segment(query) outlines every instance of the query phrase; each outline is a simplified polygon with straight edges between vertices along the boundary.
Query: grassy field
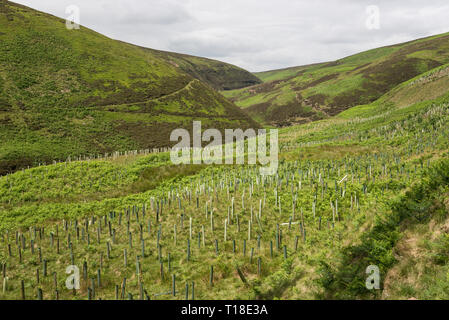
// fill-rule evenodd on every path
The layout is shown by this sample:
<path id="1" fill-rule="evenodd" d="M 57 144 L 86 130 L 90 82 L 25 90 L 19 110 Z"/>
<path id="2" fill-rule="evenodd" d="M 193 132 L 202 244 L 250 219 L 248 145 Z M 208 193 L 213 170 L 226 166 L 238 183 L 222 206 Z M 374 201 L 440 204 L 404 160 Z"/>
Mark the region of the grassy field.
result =
<path id="1" fill-rule="evenodd" d="M 280 126 L 303 123 L 327 118 L 354 106 L 372 103 L 398 85 L 423 73 L 449 63 L 449 34 L 442 34 L 397 45 L 374 49 L 331 62 L 256 73 L 264 83 L 246 88 L 223 92 L 224 95 L 246 110 L 253 117 L 261 123 Z"/>

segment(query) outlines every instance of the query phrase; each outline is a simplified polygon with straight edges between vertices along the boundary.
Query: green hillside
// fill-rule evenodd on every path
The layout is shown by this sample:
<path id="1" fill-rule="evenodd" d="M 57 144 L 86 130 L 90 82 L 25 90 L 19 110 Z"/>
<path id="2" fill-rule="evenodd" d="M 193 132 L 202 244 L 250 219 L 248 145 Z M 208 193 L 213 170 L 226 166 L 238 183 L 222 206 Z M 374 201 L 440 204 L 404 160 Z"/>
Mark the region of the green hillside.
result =
<path id="1" fill-rule="evenodd" d="M 160 53 L 110 39 L 84 27 L 79 30 L 67 30 L 64 20 L 14 3 L 1 1 L 0 11 L 0 174 L 28 166 L 57 159 L 64 159 L 70 155 L 101 153 L 121 150 L 142 149 L 169 145 L 169 134 L 174 128 L 181 127 L 191 128 L 192 119 L 202 120 L 204 127 L 227 128 L 242 127 L 259 127 L 246 114 L 210 87 L 160 57 Z M 226 83 L 226 75 L 219 80 Z M 194 58 L 200 63 L 205 60 Z M 198 68 L 206 67 L 202 64 Z"/>
<path id="2" fill-rule="evenodd" d="M 262 83 L 262 82 L 258 77 L 243 69 L 230 64 L 210 59 L 197 57 L 189 55 L 163 51 L 159 51 L 151 49 L 146 49 L 152 51 L 156 56 L 166 61 L 190 75 L 208 84 L 216 90 L 230 90 L 242 88 Z"/>
<path id="3" fill-rule="evenodd" d="M 402 84 L 390 91 L 384 96 L 382 97 L 382 101 L 387 101 L 393 103 L 399 107 L 401 107 L 420 102 L 437 98 L 445 94 L 449 87 L 449 64 L 441 66 L 424 73 Z"/>
<path id="4" fill-rule="evenodd" d="M 353 106 L 371 103 L 396 86 L 420 74 L 449 62 L 449 34 L 443 34 L 405 43 L 371 50 L 331 62 L 264 72 L 255 74 L 265 83 L 247 88 L 224 92 L 224 95 L 246 110 L 255 119 L 262 123 L 282 126 L 294 123 L 301 123 L 326 118 L 334 115 Z"/>

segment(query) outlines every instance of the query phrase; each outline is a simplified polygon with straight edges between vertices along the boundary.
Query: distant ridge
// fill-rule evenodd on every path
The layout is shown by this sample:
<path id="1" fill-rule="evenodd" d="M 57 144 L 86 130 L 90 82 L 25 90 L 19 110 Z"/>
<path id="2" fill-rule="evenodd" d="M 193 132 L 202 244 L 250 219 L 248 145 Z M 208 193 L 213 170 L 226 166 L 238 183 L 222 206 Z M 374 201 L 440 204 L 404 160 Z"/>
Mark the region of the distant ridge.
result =
<path id="1" fill-rule="evenodd" d="M 282 69 L 264 72 L 254 73 L 265 83 L 246 88 L 223 93 L 238 105 L 246 109 L 251 116 L 262 123 L 281 126 L 318 120 L 335 115 L 353 106 L 371 103 L 393 88 L 401 83 L 449 62 L 449 34 L 445 33 L 400 44 L 392 45 L 370 50 L 331 62 Z"/>

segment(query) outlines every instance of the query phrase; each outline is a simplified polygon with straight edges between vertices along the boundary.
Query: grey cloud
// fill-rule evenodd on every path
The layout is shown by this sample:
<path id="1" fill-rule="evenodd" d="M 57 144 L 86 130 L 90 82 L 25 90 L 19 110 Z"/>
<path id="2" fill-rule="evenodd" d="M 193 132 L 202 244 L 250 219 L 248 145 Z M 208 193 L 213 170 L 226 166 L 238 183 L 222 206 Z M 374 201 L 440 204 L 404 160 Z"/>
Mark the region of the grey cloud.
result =
<path id="1" fill-rule="evenodd" d="M 65 17 L 65 7 L 72 4 L 78 5 L 81 9 L 81 23 L 110 37 L 157 49 L 175 51 L 213 58 L 238 65 L 251 71 L 259 71 L 333 60 L 368 49 L 449 31 L 449 5 L 446 0 L 315 0 L 226 0 L 95 0 L 15 0 L 18 2 L 61 17 Z M 380 30 L 368 30 L 365 25 L 367 17 L 366 8 L 370 5 L 377 5 L 380 10 Z"/>
<path id="2" fill-rule="evenodd" d="M 202 55 L 216 57 L 225 57 L 230 54 L 249 53 L 255 53 L 262 49 L 262 44 L 252 38 L 229 33 L 224 30 L 206 30 L 204 31 L 196 32 L 175 37 L 169 41 L 168 48 L 173 51 L 188 52 L 197 55 Z"/>

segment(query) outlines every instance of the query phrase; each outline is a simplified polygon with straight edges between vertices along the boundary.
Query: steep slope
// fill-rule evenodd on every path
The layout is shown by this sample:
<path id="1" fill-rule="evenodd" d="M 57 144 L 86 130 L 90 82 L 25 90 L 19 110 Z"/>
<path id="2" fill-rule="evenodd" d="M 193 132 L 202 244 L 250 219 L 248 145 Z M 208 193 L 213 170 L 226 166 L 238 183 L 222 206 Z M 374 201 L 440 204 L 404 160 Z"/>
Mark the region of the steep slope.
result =
<path id="1" fill-rule="evenodd" d="M 416 77 L 400 85 L 389 92 L 383 97 L 382 101 L 387 101 L 393 103 L 399 107 L 407 106 L 416 103 L 437 98 L 445 94 L 449 91 L 449 63 L 431 70 Z"/>
<path id="2" fill-rule="evenodd" d="M 233 90 L 263 83 L 258 77 L 243 69 L 233 65 L 219 61 L 205 58 L 182 54 L 151 49 L 146 49 L 152 51 L 154 55 L 166 61 L 180 69 L 186 73 L 208 84 L 216 90 Z"/>
<path id="3" fill-rule="evenodd" d="M 121 150 L 140 149 L 170 145 L 169 134 L 176 127 L 192 128 L 192 119 L 203 120 L 203 127 L 226 128 L 259 127 L 245 113 L 207 85 L 162 59 L 151 51 L 110 39 L 86 28 L 75 30 L 66 29 L 64 20 L 11 2 L 2 2 L 0 12 L 0 174 L 26 166 L 72 155 L 100 153 Z"/>
<path id="4" fill-rule="evenodd" d="M 420 74 L 449 62 L 449 34 L 443 34 L 405 43 L 371 50 L 332 62 L 304 66 L 266 72 L 255 74 L 266 83 L 247 88 L 223 93 L 238 105 L 247 110 L 253 117 L 261 122 L 277 125 L 287 125 L 293 123 L 300 123 L 324 118 L 335 115 L 352 106 L 371 103 L 396 86 Z"/>
<path id="5" fill-rule="evenodd" d="M 417 105 L 431 101 L 436 101 L 443 98 L 449 94 L 449 64 L 440 66 L 402 83 L 391 90 L 374 102 L 370 104 L 357 106 L 344 111 L 337 115 L 335 118 L 346 119 L 368 117 L 375 116 L 382 112 L 387 112 L 396 109 L 400 109 L 414 105 Z"/>

